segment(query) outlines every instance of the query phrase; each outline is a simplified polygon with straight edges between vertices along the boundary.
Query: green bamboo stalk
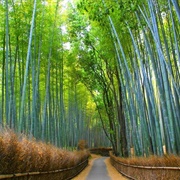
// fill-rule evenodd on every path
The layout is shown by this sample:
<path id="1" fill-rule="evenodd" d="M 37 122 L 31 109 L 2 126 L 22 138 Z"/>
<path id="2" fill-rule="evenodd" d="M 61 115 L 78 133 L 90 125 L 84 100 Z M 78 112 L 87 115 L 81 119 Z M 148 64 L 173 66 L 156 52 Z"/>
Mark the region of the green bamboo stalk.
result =
<path id="1" fill-rule="evenodd" d="M 127 64 L 127 59 L 126 57 L 120 41 L 119 39 L 116 31 L 111 18 L 110 19 L 110 15 L 109 17 L 109 21 L 112 28 L 112 30 L 120 50 L 122 57 L 123 63 L 120 61 L 118 62 L 122 64 L 121 66 L 126 65 L 120 70 L 122 71 L 124 75 L 123 75 L 126 80 L 125 79 L 127 90 L 128 88 L 128 94 L 127 103 L 129 100 L 130 114 L 130 118 L 132 122 L 133 135 L 135 148 L 138 155 L 142 154 L 141 149 L 143 148 L 140 148 L 142 144 L 141 145 L 139 134 L 137 127 L 137 123 L 136 121 L 137 115 L 136 113 L 133 95 L 135 90 L 132 88 L 134 88 L 134 84 L 132 78 L 130 74 L 130 71 Z M 124 73 L 124 69 L 126 70 Z M 131 88 L 133 89 L 131 92 Z"/>
<path id="2" fill-rule="evenodd" d="M 25 102 L 26 93 L 27 79 L 28 74 L 29 70 L 28 71 L 29 67 L 30 58 L 31 48 L 32 41 L 33 31 L 35 19 L 36 9 L 36 0 L 34 0 L 34 4 L 32 18 L 31 26 L 30 30 L 29 39 L 28 48 L 26 60 L 26 67 L 24 76 L 24 80 L 22 92 L 21 104 L 20 113 L 19 122 L 19 126 L 18 131 L 21 132 L 23 125 L 24 121 L 23 123 L 24 110 Z"/>
<path id="3" fill-rule="evenodd" d="M 180 8 L 177 0 L 171 0 L 171 1 L 173 4 L 177 14 L 177 16 L 179 20 L 180 23 Z"/>
<path id="4" fill-rule="evenodd" d="M 10 122 L 9 115 L 9 98 L 10 94 L 9 89 L 9 9 L 8 0 L 6 0 L 5 3 L 6 9 L 5 14 L 6 12 L 6 17 L 5 30 L 6 34 L 5 32 L 5 45 L 6 49 L 5 62 L 5 95 L 6 99 L 5 100 L 6 106 L 5 110 L 6 116 L 6 122 L 9 126 L 9 120 Z"/>
<path id="5" fill-rule="evenodd" d="M 148 90 L 149 86 L 148 84 L 147 86 L 147 76 L 144 70 L 143 64 L 142 63 L 143 59 L 141 58 L 140 51 L 137 45 L 136 44 L 134 37 L 131 30 L 129 29 L 131 28 L 128 28 L 131 36 L 135 51 L 137 54 L 138 58 L 140 62 L 140 69 L 142 73 L 143 78 L 145 83 L 145 86 Z M 159 150 L 158 153 L 160 155 L 162 155 L 162 143 L 161 139 L 160 128 L 157 120 L 155 120 L 156 128 L 157 134 L 156 135 L 158 138 L 158 144 L 157 142 L 158 148 L 156 147 L 154 147 L 154 151 L 155 155 L 157 153 L 156 150 L 156 149 Z M 142 117 L 142 121 L 146 118 L 144 117 L 146 116 Z M 154 128 L 151 124 L 151 129 L 155 129 Z M 150 122 L 154 120 L 152 119 L 150 119 Z M 149 97 L 151 97 L 151 94 L 149 94 Z M 143 124 L 143 127 L 145 127 L 145 124 Z M 137 91 L 139 92 L 142 90 Z M 153 135 L 153 133 L 150 134 Z M 149 90 L 148 91 L 149 93 Z M 142 102 L 142 99 L 141 100 Z M 152 100 L 151 101 L 152 103 Z M 154 111 L 155 113 L 155 110 Z"/>

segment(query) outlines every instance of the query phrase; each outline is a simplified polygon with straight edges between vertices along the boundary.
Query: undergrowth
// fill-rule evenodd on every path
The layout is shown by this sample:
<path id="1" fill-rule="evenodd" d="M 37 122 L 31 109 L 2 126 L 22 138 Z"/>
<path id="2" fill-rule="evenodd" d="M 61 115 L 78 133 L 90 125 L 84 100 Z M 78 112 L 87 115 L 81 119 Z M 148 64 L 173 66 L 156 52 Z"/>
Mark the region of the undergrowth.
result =
<path id="1" fill-rule="evenodd" d="M 180 156 L 172 155 L 165 155 L 162 157 L 156 156 L 144 157 L 140 157 L 124 158 L 113 156 L 111 152 L 110 155 L 112 159 L 111 163 L 115 166 L 117 170 L 125 175 L 134 179 L 141 180 L 179 180 L 180 178 Z M 137 166 L 141 166 L 141 168 L 139 167 Z"/>
<path id="2" fill-rule="evenodd" d="M 180 156 L 177 156 L 172 154 L 170 155 L 165 155 L 161 157 L 153 155 L 148 157 L 140 157 L 124 158 L 120 158 L 116 157 L 117 160 L 123 163 L 132 165 L 143 166 L 160 167 L 180 167 Z"/>
<path id="3" fill-rule="evenodd" d="M 90 153 L 86 150 L 84 150 L 72 152 L 60 149 L 49 144 L 47 144 L 33 140 L 28 140 L 24 135 L 18 136 L 12 131 L 10 130 L 5 130 L 0 133 L 0 174 L 26 173 L 27 172 L 41 172 L 57 170 L 72 167 L 77 165 L 87 159 Z"/>

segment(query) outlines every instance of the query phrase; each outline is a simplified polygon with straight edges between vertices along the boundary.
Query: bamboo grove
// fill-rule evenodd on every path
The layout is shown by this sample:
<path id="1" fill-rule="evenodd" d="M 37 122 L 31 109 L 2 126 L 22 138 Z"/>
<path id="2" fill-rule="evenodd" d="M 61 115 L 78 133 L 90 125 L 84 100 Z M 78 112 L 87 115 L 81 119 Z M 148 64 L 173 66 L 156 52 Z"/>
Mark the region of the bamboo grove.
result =
<path id="1" fill-rule="evenodd" d="M 17 0 L 8 1 L 0 1 L 0 14 L 1 18 L 0 27 L 0 81 L 0 126 L 13 129 L 18 133 L 24 133 L 30 137 L 34 136 L 37 140 L 41 140 L 65 148 L 75 148 L 80 139 L 87 139 L 90 147 L 95 143 L 104 147 L 108 143 L 105 138 L 104 132 L 100 128 L 100 123 L 96 123 L 97 116 L 95 112 L 95 106 L 91 99 L 90 93 L 87 92 L 85 87 L 81 83 L 75 79 L 71 73 L 70 60 L 67 56 L 67 51 L 64 46 L 64 40 L 66 35 L 62 35 L 62 27 L 67 15 L 63 11 L 63 2 L 57 1 L 35 1 L 29 0 L 25 1 Z M 98 134 L 96 138 L 95 134 Z"/>
<path id="2" fill-rule="evenodd" d="M 0 53 L 1 66 L 0 70 L 1 76 L 0 92 L 1 104 L 0 123 L 4 126 L 9 126 L 19 132 L 24 132 L 35 137 L 62 147 L 69 146 L 73 147 L 79 139 L 84 139 L 94 146 L 102 145 L 107 146 L 110 142 L 116 155 L 125 156 L 147 156 L 152 154 L 161 156 L 165 154 L 180 154 L 180 52 L 180 9 L 178 0 L 147 0 L 143 1 L 133 0 L 116 0 L 112 1 L 104 0 L 95 1 L 91 0 L 80 0 L 75 2 L 56 0 L 41 1 L 31 0 L 22 1 L 18 0 L 2 0 L 0 6 L 0 14 L 2 18 L 0 29 L 0 42 L 1 46 Z"/>

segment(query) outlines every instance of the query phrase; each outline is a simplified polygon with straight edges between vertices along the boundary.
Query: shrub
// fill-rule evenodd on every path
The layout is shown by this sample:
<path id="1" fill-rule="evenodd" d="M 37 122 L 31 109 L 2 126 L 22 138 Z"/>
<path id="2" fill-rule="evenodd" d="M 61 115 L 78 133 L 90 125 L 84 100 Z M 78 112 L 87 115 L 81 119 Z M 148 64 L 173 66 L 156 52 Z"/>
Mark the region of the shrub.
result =
<path id="1" fill-rule="evenodd" d="M 18 137 L 18 136 L 13 133 L 13 131 L 9 130 L 4 130 L 4 131 L 0 133 L 0 174 L 26 173 L 27 172 L 43 172 L 57 170 L 71 167 L 76 165 L 88 158 L 89 154 L 89 152 L 84 150 L 85 151 L 75 152 L 71 152 L 63 150 L 51 145 L 40 142 L 36 142 L 35 139 L 29 140 L 24 136 L 22 135 Z"/>

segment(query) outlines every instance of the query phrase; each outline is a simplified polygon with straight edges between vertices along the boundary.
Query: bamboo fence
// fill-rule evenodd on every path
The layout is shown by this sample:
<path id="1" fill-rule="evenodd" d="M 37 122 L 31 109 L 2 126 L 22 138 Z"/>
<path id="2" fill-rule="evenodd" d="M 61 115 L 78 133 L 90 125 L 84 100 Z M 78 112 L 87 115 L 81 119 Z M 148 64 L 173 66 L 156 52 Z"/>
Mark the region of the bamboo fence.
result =
<path id="1" fill-rule="evenodd" d="M 8 179 L 29 180 L 52 180 L 50 179 L 57 180 L 67 180 L 71 179 L 81 172 L 87 165 L 88 163 L 88 158 L 82 162 L 75 166 L 69 168 L 61 169 L 53 171 L 43 172 L 30 172 L 26 173 L 8 174 L 0 175 L 0 179 Z"/>
<path id="2" fill-rule="evenodd" d="M 147 166 L 143 166 L 127 164 L 120 162 L 111 152 L 110 155 L 111 164 L 116 168 L 116 170 L 129 179 L 136 180 L 180 180 L 180 167 L 158 167 L 152 166 L 154 167 Z"/>
<path id="3" fill-rule="evenodd" d="M 112 151 L 112 148 L 106 148 L 103 147 L 99 148 L 91 148 L 89 149 L 90 153 L 95 154 L 96 154 L 103 156 L 109 156 L 109 152 Z"/>

